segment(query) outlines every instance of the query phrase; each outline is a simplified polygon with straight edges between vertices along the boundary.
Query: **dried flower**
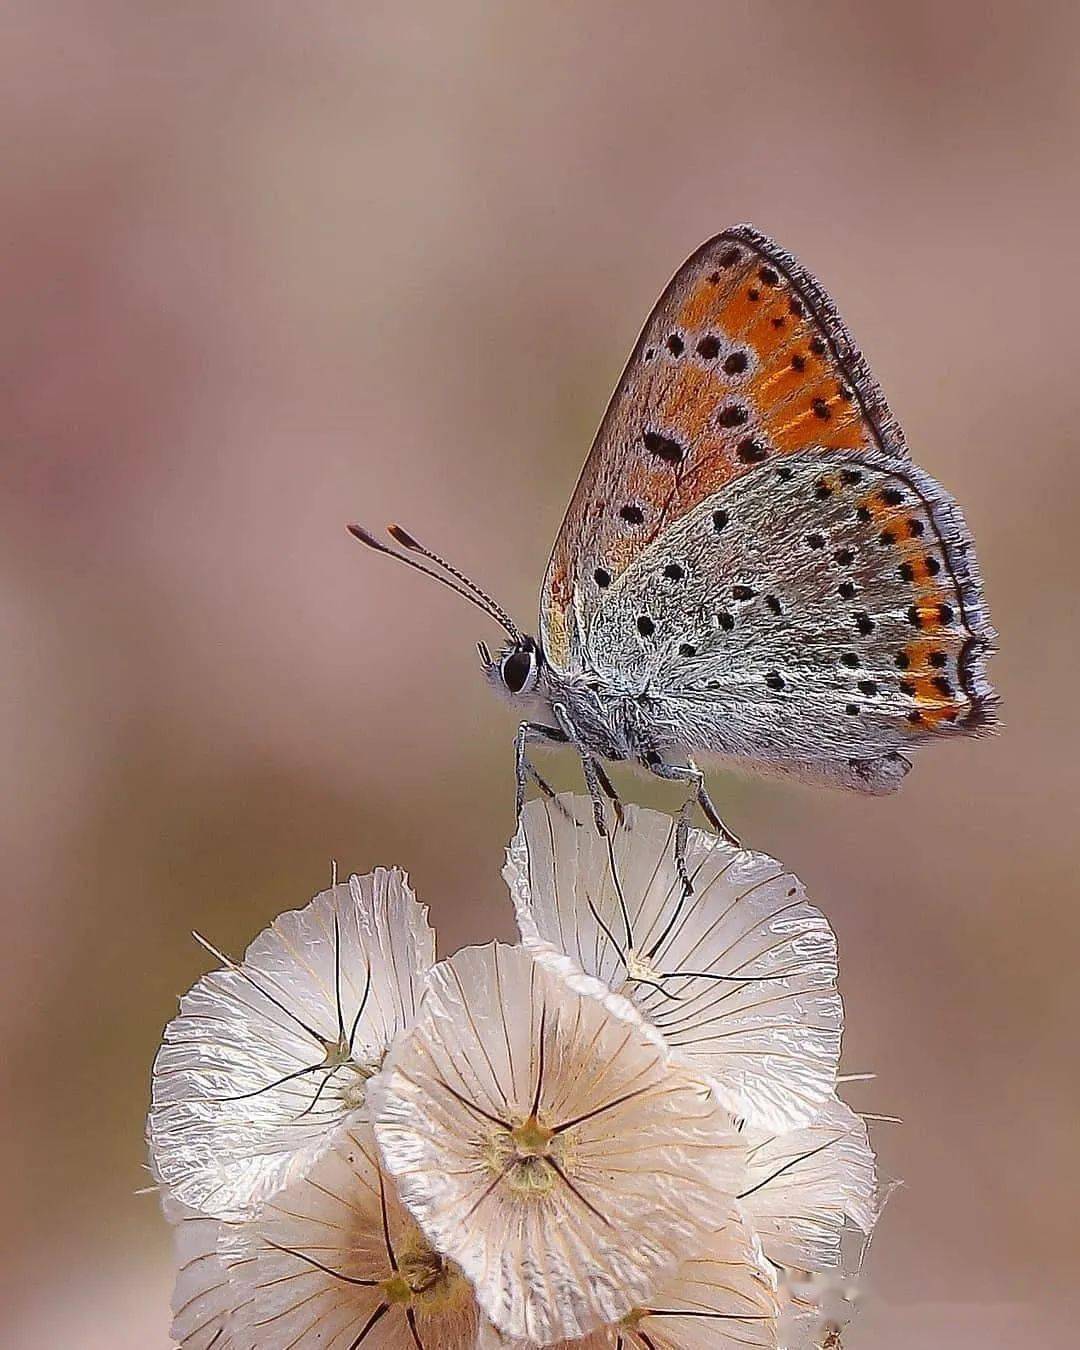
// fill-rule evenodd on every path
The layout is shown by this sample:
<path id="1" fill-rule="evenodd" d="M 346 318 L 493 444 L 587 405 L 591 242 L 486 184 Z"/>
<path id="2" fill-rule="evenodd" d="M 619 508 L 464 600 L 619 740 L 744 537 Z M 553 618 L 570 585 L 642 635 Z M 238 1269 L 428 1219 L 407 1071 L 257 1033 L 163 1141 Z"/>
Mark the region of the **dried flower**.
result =
<path id="1" fill-rule="evenodd" d="M 686 895 L 675 864 L 675 822 L 632 806 L 607 841 L 595 834 L 589 802 L 571 796 L 529 804 L 505 867 L 525 946 L 470 948 L 434 966 L 434 936 L 401 871 L 380 871 L 329 890 L 264 930 L 241 961 L 204 977 L 183 1000 L 156 1061 L 149 1145 L 179 1253 L 172 1334 L 185 1350 L 582 1350 L 835 1350 L 852 1305 L 852 1240 L 865 1248 L 877 1214 L 875 1163 L 864 1122 L 834 1095 L 842 1016 L 832 931 L 780 863 L 691 831 L 686 852 L 694 891 Z"/>
<path id="2" fill-rule="evenodd" d="M 166 1194 L 163 1198 L 164 1213 L 173 1228 L 175 1254 L 178 1269 L 173 1292 L 171 1338 L 185 1350 L 238 1350 L 232 1335 L 234 1311 L 237 1299 L 226 1268 L 218 1254 L 218 1241 L 221 1223 L 181 1204 Z"/>
<path id="3" fill-rule="evenodd" d="M 474 1350 L 479 1312 L 470 1286 L 456 1267 L 432 1249 L 398 1199 L 392 1180 L 383 1175 L 370 1126 L 358 1119 L 342 1126 L 307 1174 L 267 1203 L 257 1218 L 229 1226 L 222 1235 L 221 1252 L 232 1279 L 238 1308 L 234 1316 L 236 1350 L 356 1350 L 366 1343 L 388 1350 Z"/>
<path id="4" fill-rule="evenodd" d="M 671 1065 L 661 1037 L 624 1001 L 581 976 L 575 990 L 521 949 L 493 945 L 467 949 L 433 969 L 424 1003 L 411 1029 L 396 1042 L 368 1091 L 375 1131 L 387 1170 L 396 1177 L 402 1198 L 433 1245 L 460 1265 L 486 1315 L 504 1335 L 543 1342 L 576 1338 L 650 1304 L 658 1279 L 703 1244 L 718 1215 L 728 1214 L 745 1176 L 742 1143 L 708 1089 L 686 1069 Z"/>
<path id="5" fill-rule="evenodd" d="M 807 902 L 800 882 L 766 855 L 734 849 L 714 835 L 694 830 L 689 835 L 686 858 L 694 895 L 686 897 L 674 861 L 676 821 L 665 815 L 629 805 L 609 844 L 594 831 L 589 801 L 567 795 L 528 803 L 503 870 L 513 896 L 523 942 L 544 962 L 557 952 L 569 957 L 574 967 L 629 1000 L 660 1031 L 679 1057 L 710 1079 L 719 1100 L 735 1115 L 770 1131 L 789 1129 L 810 1121 L 835 1086 L 843 1010 L 836 986 L 836 941 L 823 915 Z"/>
<path id="6" fill-rule="evenodd" d="M 877 1218 L 875 1160 L 864 1121 L 839 1099 L 833 1097 L 810 1125 L 775 1136 L 746 1127 L 743 1132 L 748 1145 L 748 1182 L 738 1200 L 770 1260 L 778 1266 L 804 1271 L 823 1271 L 840 1265 L 844 1229 L 849 1222 L 868 1237 Z"/>
<path id="7" fill-rule="evenodd" d="M 706 1235 L 699 1254 L 683 1260 L 675 1272 L 663 1278 L 648 1305 L 636 1307 L 618 1321 L 577 1340 L 557 1342 L 557 1350 L 670 1350 L 737 1350 L 741 1347 L 776 1347 L 779 1311 L 771 1277 L 764 1268 L 760 1248 L 742 1217 L 733 1213 L 725 1223 Z M 477 1350 L 533 1350 L 534 1343 L 506 1340 L 487 1323 L 482 1328 Z"/>
<path id="8" fill-rule="evenodd" d="M 179 1016 L 169 1024 L 153 1070 L 153 1104 L 147 1126 L 154 1173 L 181 1202 L 219 1218 L 241 1218 L 309 1167 L 326 1148 L 333 1126 L 364 1103 L 367 1079 L 377 1070 L 392 1038 L 412 1018 L 425 974 L 434 961 L 434 938 L 423 907 L 416 903 L 403 871 L 382 869 L 322 893 L 303 909 L 283 914 L 254 940 L 240 964 L 221 957 L 228 968 L 205 975 L 181 1001 Z"/>

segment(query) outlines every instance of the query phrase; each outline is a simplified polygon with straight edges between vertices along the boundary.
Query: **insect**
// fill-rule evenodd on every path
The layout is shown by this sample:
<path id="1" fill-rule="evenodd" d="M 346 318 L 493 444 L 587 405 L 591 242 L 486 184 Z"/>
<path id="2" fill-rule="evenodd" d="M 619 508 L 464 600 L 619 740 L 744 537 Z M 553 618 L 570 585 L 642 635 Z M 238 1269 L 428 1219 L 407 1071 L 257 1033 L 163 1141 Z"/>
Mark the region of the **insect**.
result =
<path id="1" fill-rule="evenodd" d="M 909 456 L 903 433 L 827 293 L 797 260 L 750 226 L 737 226 L 708 241 L 679 269 L 649 316 L 601 423 L 555 543 L 541 591 L 539 637 L 528 636 L 474 583 L 396 526 L 390 532 L 412 557 L 397 553 L 355 526 L 356 537 L 445 581 L 502 624 L 509 641 L 495 657 L 479 644 L 487 676 L 524 712 L 515 743 L 518 811 L 531 775 L 544 786 L 527 757 L 530 743 L 571 744 L 579 754 L 602 833 L 604 795 L 616 797 L 603 763 L 624 760 L 689 787 L 683 819 L 696 801 L 715 828 L 725 830 L 695 756 L 704 753 L 747 767 L 874 794 L 894 791 L 911 766 L 905 751 L 924 742 L 986 731 L 993 726 L 995 695 L 985 670 L 994 640 L 969 532 L 955 503 Z"/>

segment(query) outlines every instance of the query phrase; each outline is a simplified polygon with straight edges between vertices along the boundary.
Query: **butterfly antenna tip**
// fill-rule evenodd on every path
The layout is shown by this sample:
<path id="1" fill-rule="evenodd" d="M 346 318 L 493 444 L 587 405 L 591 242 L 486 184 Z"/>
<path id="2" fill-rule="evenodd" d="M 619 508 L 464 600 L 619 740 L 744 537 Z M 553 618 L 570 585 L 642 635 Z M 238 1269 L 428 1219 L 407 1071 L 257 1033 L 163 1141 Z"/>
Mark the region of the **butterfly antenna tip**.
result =
<path id="1" fill-rule="evenodd" d="M 358 524 L 352 523 L 346 526 L 351 535 L 375 551 L 391 556 L 447 586 L 494 619 L 513 640 L 520 640 L 520 634 L 509 615 L 485 591 L 458 569 L 437 554 L 423 546 L 398 524 L 387 526 L 390 536 L 409 552 L 418 553 L 448 575 L 395 551 Z"/>
<path id="2" fill-rule="evenodd" d="M 412 535 L 397 523 L 392 523 L 387 526 L 387 533 L 405 548 L 427 554 L 427 552 Z"/>

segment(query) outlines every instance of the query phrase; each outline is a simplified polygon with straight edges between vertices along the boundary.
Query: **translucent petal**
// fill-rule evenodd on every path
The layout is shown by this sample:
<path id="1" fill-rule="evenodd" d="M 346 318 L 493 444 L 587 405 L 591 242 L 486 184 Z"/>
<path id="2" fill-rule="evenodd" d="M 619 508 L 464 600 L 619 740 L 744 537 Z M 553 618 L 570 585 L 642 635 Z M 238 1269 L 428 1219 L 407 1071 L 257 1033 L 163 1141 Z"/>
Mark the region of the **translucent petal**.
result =
<path id="1" fill-rule="evenodd" d="M 268 1202 L 259 1217 L 230 1226 L 221 1241 L 222 1254 L 245 1300 L 236 1318 L 235 1350 L 346 1350 L 363 1345 L 370 1350 L 472 1350 L 477 1335 L 477 1307 L 471 1289 L 459 1270 L 433 1252 L 396 1196 L 392 1180 L 381 1175 L 371 1126 L 358 1120 L 335 1131 L 331 1146 L 303 1177 Z"/>
<path id="2" fill-rule="evenodd" d="M 367 1079 L 377 1068 L 390 1040 L 412 1017 L 425 974 L 434 961 L 434 936 L 401 871 L 381 869 L 320 894 L 304 909 L 283 914 L 251 944 L 242 963 L 204 976 L 181 1001 L 179 1016 L 169 1024 L 153 1070 L 153 1102 L 147 1129 L 154 1172 L 182 1202 L 221 1218 L 242 1217 L 301 1172 L 324 1150 L 329 1131 L 348 1113 L 363 1106 Z"/>
<path id="3" fill-rule="evenodd" d="M 650 1298 L 656 1279 L 701 1241 L 719 1213 L 727 1213 L 745 1178 L 740 1137 L 706 1085 L 687 1069 L 671 1066 L 661 1038 L 623 1000 L 611 999 L 595 980 L 579 993 L 521 949 L 496 945 L 465 950 L 433 969 L 427 996 L 411 1031 L 397 1041 L 369 1091 L 375 1130 L 387 1169 L 397 1177 L 403 1198 L 436 1248 L 453 1258 L 474 1284 L 482 1309 L 504 1334 L 543 1342 L 580 1336 Z"/>
<path id="4" fill-rule="evenodd" d="M 735 1115 L 767 1129 L 787 1129 L 808 1122 L 834 1087 L 842 1027 L 842 1005 L 836 989 L 836 943 L 825 917 L 806 900 L 801 883 L 766 855 L 732 849 L 716 835 L 691 830 L 686 858 L 695 893 L 685 900 L 674 860 L 676 822 L 665 814 L 626 806 L 624 827 L 614 830 L 613 845 L 621 896 L 613 880 L 607 845 L 593 827 L 589 800 L 568 795 L 528 803 L 503 870 L 515 903 L 522 940 L 544 960 L 551 949 L 567 954 L 578 968 L 628 998 L 662 1032 L 677 1054 L 710 1079 L 720 1101 Z"/>
<path id="5" fill-rule="evenodd" d="M 583 1339 L 557 1342 L 557 1350 L 618 1350 L 618 1346 L 662 1350 L 735 1350 L 739 1347 L 776 1347 L 779 1307 L 756 1240 L 739 1215 L 732 1215 L 726 1223 L 704 1237 L 703 1255 L 682 1261 L 674 1273 L 662 1278 L 648 1306 L 634 1310 L 619 1322 L 596 1330 Z M 534 1350 L 535 1343 L 504 1339 L 491 1325 L 482 1325 L 477 1350 Z"/>
<path id="6" fill-rule="evenodd" d="M 845 1222 L 849 1221 L 869 1235 L 876 1218 L 875 1158 L 869 1143 L 865 1122 L 838 1099 L 832 1098 L 812 1124 L 774 1137 L 747 1127 L 743 1132 L 749 1148 L 749 1183 L 739 1200 L 767 1255 L 776 1265 L 810 1271 L 823 1270 L 839 1265 Z"/>
<path id="7" fill-rule="evenodd" d="M 172 1299 L 171 1339 L 185 1350 L 237 1350 L 232 1334 L 237 1307 L 244 1297 L 230 1279 L 228 1271 L 218 1254 L 219 1222 L 165 1197 L 163 1201 L 164 1212 L 173 1229 L 175 1254 L 178 1268 Z"/>

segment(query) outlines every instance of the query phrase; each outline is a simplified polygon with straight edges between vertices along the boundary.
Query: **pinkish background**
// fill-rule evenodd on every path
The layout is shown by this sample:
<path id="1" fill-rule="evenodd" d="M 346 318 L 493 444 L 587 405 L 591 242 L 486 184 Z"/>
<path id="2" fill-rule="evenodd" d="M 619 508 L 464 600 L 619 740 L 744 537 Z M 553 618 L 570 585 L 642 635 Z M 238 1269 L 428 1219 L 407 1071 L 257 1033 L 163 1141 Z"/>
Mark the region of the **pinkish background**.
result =
<path id="1" fill-rule="evenodd" d="M 0 526 L 5 923 L 0 959 L 6 1300 L 11 1345 L 146 1350 L 166 1343 L 169 1245 L 141 1164 L 149 1063 L 177 997 L 208 964 L 189 928 L 237 952 L 260 926 L 327 884 L 331 858 L 357 871 L 400 861 L 434 911 L 444 950 L 513 929 L 498 866 L 512 824 L 511 717 L 480 681 L 473 640 L 497 634 L 455 598 L 357 547 L 342 526 L 398 518 L 477 575 L 530 625 L 548 548 L 609 391 L 652 301 L 686 253 L 723 226 L 746 218 L 792 247 L 832 290 L 877 370 L 921 462 L 960 497 L 977 538 L 1001 646 L 1005 735 L 927 752 L 899 798 L 869 802 L 796 787 L 715 780 L 732 825 L 799 871 L 840 934 L 849 1017 L 846 1066 L 881 1076 L 851 1091 L 858 1105 L 906 1118 L 875 1130 L 885 1172 L 903 1178 L 872 1251 L 874 1298 L 853 1347 L 1066 1345 L 1077 1264 L 1078 582 L 1080 578 L 1076 223 L 1080 204 L 1080 13 L 1074 5 L 623 3 L 48 3 L 8 3 L 0 16 L 2 299 Z M 548 761 L 561 786 L 578 782 L 566 755 Z M 639 798 L 673 805 L 675 796 L 636 782 Z"/>

